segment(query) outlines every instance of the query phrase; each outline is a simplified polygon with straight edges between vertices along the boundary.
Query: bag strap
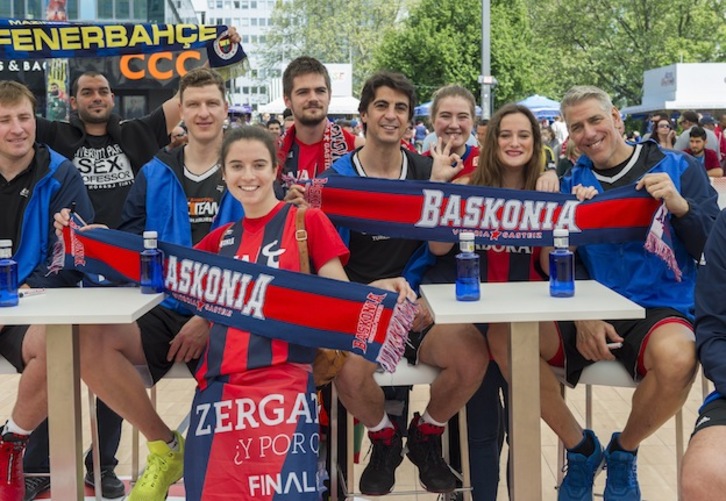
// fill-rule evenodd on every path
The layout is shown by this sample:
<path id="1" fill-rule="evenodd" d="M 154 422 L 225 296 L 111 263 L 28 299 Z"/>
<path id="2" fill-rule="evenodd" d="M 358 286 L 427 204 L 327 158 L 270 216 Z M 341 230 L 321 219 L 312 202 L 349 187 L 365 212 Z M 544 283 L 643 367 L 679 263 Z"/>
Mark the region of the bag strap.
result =
<path id="1" fill-rule="evenodd" d="M 295 236 L 298 243 L 298 248 L 300 264 L 300 271 L 306 274 L 310 274 L 310 264 L 307 240 L 307 232 L 305 228 L 305 219 L 306 207 L 298 207 L 297 209 L 295 221 L 296 227 L 296 232 Z"/>

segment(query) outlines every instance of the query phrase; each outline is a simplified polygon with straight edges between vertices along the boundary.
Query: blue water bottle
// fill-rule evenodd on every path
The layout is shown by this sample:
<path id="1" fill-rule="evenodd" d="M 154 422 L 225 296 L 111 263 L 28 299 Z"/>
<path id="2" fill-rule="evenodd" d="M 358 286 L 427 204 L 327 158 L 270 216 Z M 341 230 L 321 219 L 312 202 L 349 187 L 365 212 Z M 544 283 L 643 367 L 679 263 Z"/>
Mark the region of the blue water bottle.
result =
<path id="1" fill-rule="evenodd" d="M 554 249 L 549 256 L 550 272 L 550 295 L 554 297 L 571 297 L 574 295 L 575 283 L 574 255 L 569 249 L 569 232 L 565 229 L 557 229 L 553 231 L 554 239 Z"/>
<path id="2" fill-rule="evenodd" d="M 456 255 L 457 271 L 456 288 L 456 299 L 459 301 L 478 301 L 480 298 L 480 279 L 479 256 L 474 252 L 475 248 L 474 244 L 475 236 L 473 232 L 460 232 L 459 237 L 460 253 Z"/>
<path id="3" fill-rule="evenodd" d="M 18 286 L 18 281 L 17 262 L 12 259 L 12 240 L 0 240 L 0 307 L 9 307 L 19 305 Z"/>
<path id="4" fill-rule="evenodd" d="M 141 284 L 141 292 L 145 294 L 152 294 L 164 292 L 163 263 L 163 252 L 157 248 L 157 231 L 144 231 L 143 235 L 144 245 L 144 250 L 140 254 L 141 272 L 140 282 Z"/>

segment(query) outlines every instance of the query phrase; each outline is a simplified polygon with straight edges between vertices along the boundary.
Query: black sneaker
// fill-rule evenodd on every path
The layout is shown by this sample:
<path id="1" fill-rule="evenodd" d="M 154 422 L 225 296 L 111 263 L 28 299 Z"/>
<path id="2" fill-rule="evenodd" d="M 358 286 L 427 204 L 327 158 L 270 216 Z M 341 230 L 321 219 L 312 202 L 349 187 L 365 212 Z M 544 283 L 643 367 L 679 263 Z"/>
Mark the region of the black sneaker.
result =
<path id="1" fill-rule="evenodd" d="M 369 432 L 372 449 L 369 462 L 361 475 L 359 487 L 362 494 L 366 495 L 379 496 L 389 494 L 392 490 L 395 483 L 395 471 L 403 459 L 402 450 L 403 450 L 401 433 L 395 428 L 386 428 L 376 432 Z"/>
<path id="2" fill-rule="evenodd" d="M 24 480 L 25 486 L 25 490 L 24 501 L 31 501 L 33 500 L 42 493 L 50 489 L 50 476 L 26 476 Z"/>
<path id="3" fill-rule="evenodd" d="M 427 491 L 435 493 L 451 493 L 456 487 L 456 477 L 443 458 L 442 452 L 441 436 L 445 428 L 426 423 L 419 424 L 420 414 L 416 412 L 408 429 L 407 456 L 419 469 L 419 479 L 422 485 Z"/>
<path id="4" fill-rule="evenodd" d="M 103 498 L 119 498 L 125 496 L 125 484 L 118 478 L 113 470 L 102 470 L 101 475 L 101 490 Z M 94 477 L 93 472 L 87 471 L 84 479 L 84 483 L 94 488 Z"/>

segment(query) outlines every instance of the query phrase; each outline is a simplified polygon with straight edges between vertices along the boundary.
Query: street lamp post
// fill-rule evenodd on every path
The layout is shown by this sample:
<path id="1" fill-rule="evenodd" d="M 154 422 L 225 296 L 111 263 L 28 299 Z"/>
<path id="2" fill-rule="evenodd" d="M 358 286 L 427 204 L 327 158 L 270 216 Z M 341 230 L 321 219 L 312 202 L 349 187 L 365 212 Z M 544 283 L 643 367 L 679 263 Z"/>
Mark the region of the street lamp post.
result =
<path id="1" fill-rule="evenodd" d="M 490 0 L 482 0 L 482 28 L 481 59 L 482 63 L 481 68 L 481 74 L 479 77 L 479 82 L 481 86 L 481 104 L 482 114 L 481 118 L 489 119 L 492 111 L 491 96 L 492 87 L 496 85 L 496 81 L 491 75 L 491 66 L 490 53 L 491 49 L 490 36 L 491 15 L 490 10 Z"/>

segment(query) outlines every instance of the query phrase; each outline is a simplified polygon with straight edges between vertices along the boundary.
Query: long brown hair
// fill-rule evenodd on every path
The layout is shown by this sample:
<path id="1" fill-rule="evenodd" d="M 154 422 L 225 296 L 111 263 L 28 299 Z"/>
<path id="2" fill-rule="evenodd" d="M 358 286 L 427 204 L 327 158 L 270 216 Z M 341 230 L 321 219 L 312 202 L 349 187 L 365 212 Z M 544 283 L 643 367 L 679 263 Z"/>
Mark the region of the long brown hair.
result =
<path id="1" fill-rule="evenodd" d="M 471 176 L 469 184 L 494 187 L 502 187 L 502 174 L 505 168 L 499 159 L 499 148 L 498 141 L 502 119 L 506 116 L 519 113 L 524 115 L 530 123 L 533 137 L 533 145 L 532 156 L 525 166 L 524 173 L 524 190 L 534 190 L 538 179 L 542 171 L 543 159 L 542 139 L 539 125 L 536 118 L 527 107 L 515 103 L 511 103 L 503 106 L 494 114 L 489 123 L 485 143 L 481 148 L 478 166 Z"/>

